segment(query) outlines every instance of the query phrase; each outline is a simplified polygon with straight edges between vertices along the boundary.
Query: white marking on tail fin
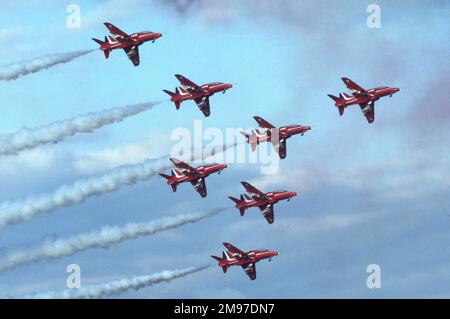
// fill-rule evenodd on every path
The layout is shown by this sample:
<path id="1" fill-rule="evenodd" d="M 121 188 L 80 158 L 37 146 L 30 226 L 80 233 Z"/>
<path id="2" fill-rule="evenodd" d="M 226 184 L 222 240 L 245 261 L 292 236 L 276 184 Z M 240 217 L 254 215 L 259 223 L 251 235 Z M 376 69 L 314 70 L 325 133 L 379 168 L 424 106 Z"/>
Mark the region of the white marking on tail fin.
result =
<path id="1" fill-rule="evenodd" d="M 172 174 L 177 177 L 181 177 L 184 176 L 180 171 L 176 169 L 172 169 Z"/>
<path id="2" fill-rule="evenodd" d="M 180 86 L 181 87 L 177 87 L 178 90 L 180 95 L 187 95 L 189 94 L 184 88 Z"/>

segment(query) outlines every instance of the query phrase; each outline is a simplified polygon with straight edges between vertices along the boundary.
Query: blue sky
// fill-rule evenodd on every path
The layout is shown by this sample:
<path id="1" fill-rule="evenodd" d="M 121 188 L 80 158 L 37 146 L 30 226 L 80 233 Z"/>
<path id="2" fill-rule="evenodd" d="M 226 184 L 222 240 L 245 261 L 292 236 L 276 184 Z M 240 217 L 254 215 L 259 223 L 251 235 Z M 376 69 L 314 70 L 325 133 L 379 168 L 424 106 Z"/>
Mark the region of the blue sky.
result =
<path id="1" fill-rule="evenodd" d="M 65 288 L 67 264 L 80 264 L 84 284 L 213 262 L 208 255 L 221 253 L 223 240 L 246 249 L 266 247 L 280 251 L 278 258 L 257 264 L 258 280 L 251 283 L 239 268 L 224 275 L 218 267 L 169 283 L 121 295 L 129 298 L 228 297 L 300 298 L 305 297 L 449 297 L 450 271 L 449 148 L 450 137 L 449 84 L 449 3 L 445 1 L 380 1 L 382 28 L 368 29 L 366 8 L 372 1 L 148 1 L 138 0 L 80 1 L 82 24 L 80 30 L 66 29 L 67 2 L 47 0 L 15 3 L 0 1 L 0 43 L 9 49 L 0 51 L 0 65 L 53 53 L 95 48 L 91 37 L 101 38 L 107 33 L 101 22 L 110 21 L 128 32 L 147 30 L 164 33 L 163 38 L 140 47 L 141 65 L 135 69 L 122 52 L 114 51 L 108 61 L 97 51 L 68 64 L 0 84 L 3 115 L 0 119 L 1 132 L 14 131 L 24 126 L 33 127 L 103 108 L 168 98 L 160 89 L 173 89 L 177 83 L 173 74 L 180 73 L 199 83 L 222 81 L 235 84 L 235 88 L 211 98 L 212 116 L 206 120 L 192 103 L 185 103 L 179 112 L 168 102 L 152 110 L 89 134 L 78 135 L 59 144 L 0 158 L 0 201 L 12 200 L 50 191 L 83 177 L 100 174 L 111 168 L 165 154 L 170 148 L 170 132 L 179 127 L 193 128 L 193 120 L 202 119 L 204 128 L 254 127 L 252 116 L 257 114 L 278 125 L 299 123 L 313 126 L 311 133 L 288 140 L 288 154 L 276 175 L 260 175 L 258 165 L 233 165 L 222 174 L 208 178 L 209 196 L 203 200 L 186 184 L 174 195 L 161 179 L 153 179 L 88 201 L 0 231 L 0 253 L 33 246 L 45 240 L 96 229 L 106 224 L 119 225 L 228 205 L 227 196 L 241 192 L 239 181 L 248 180 L 265 190 L 286 188 L 302 192 L 298 198 L 275 206 L 276 223 L 268 226 L 257 210 L 250 210 L 243 219 L 234 209 L 211 219 L 146 238 L 132 240 L 106 250 L 95 249 L 50 262 L 42 262 L 0 273 L 0 291 L 12 295 Z M 344 91 L 341 76 L 348 76 L 365 88 L 387 85 L 401 87 L 399 94 L 378 101 L 375 123 L 369 126 L 356 106 L 348 109 L 342 119 L 326 94 Z M 380 264 L 382 272 L 382 289 L 366 288 L 367 264 Z"/>

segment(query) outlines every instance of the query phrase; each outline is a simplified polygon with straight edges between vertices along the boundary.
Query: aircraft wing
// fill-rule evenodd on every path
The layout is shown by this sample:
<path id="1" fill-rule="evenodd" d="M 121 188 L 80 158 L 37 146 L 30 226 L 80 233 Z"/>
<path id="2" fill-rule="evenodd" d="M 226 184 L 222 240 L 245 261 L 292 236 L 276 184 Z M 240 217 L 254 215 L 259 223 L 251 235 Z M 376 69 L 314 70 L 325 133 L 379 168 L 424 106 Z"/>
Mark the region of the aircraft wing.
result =
<path id="1" fill-rule="evenodd" d="M 203 92 L 203 91 L 200 86 L 199 86 L 193 82 L 182 75 L 178 74 L 175 75 L 175 76 L 186 90 L 193 92 Z"/>
<path id="2" fill-rule="evenodd" d="M 195 101 L 199 109 L 201 110 L 205 117 L 208 117 L 210 114 L 210 107 L 209 98 L 207 97 L 202 97 L 204 98 L 196 99 L 195 100 Z"/>
<path id="3" fill-rule="evenodd" d="M 140 63 L 139 51 L 138 46 L 131 46 L 133 47 L 128 47 L 124 48 L 124 50 L 128 57 L 132 62 L 134 66 L 138 66 Z"/>
<path id="4" fill-rule="evenodd" d="M 110 32 L 116 39 L 120 40 L 121 38 L 130 41 L 132 41 L 131 37 L 126 33 L 117 27 L 110 23 L 106 22 L 104 24 L 106 27 Z"/>
<path id="5" fill-rule="evenodd" d="M 274 126 L 262 118 L 258 116 L 254 116 L 254 118 L 258 124 L 261 128 L 270 129 L 272 129 L 276 127 Z"/>
<path id="6" fill-rule="evenodd" d="M 273 146 L 275 150 L 279 155 L 280 158 L 283 159 L 286 157 L 287 151 L 286 143 L 286 139 L 281 139 L 279 140 L 271 140 Z"/>
<path id="7" fill-rule="evenodd" d="M 202 197 L 206 197 L 207 195 L 207 190 L 204 177 L 199 179 L 190 181 L 192 182 L 191 183 L 195 189 L 200 195 Z"/>
<path id="8" fill-rule="evenodd" d="M 367 95 L 367 91 L 351 80 L 347 78 L 343 77 L 342 80 L 348 89 L 355 95 Z"/>
<path id="9" fill-rule="evenodd" d="M 259 207 L 264 217 L 267 221 L 270 225 L 271 224 L 274 222 L 274 217 L 273 204 L 267 204 L 269 205 L 261 206 Z"/>
<path id="10" fill-rule="evenodd" d="M 245 272 L 250 278 L 251 280 L 255 280 L 256 278 L 256 270 L 255 263 L 249 263 L 251 264 L 243 265 L 242 266 L 242 267 Z"/>
<path id="11" fill-rule="evenodd" d="M 182 169 L 183 173 L 185 173 L 189 175 L 195 175 L 198 173 L 196 169 L 182 161 L 175 158 L 170 158 L 170 159 L 175 166 L 181 169 Z"/>
<path id="12" fill-rule="evenodd" d="M 224 242 L 223 244 L 227 249 L 229 251 L 232 253 L 239 254 L 240 256 L 244 256 L 246 255 L 245 252 L 244 252 L 238 248 L 229 243 Z"/>
<path id="13" fill-rule="evenodd" d="M 241 183 L 248 193 L 252 194 L 253 195 L 258 195 L 256 196 L 261 197 L 265 198 L 266 197 L 264 193 L 255 187 L 250 184 L 251 183 L 245 182 L 241 182 Z"/>
<path id="14" fill-rule="evenodd" d="M 373 123 L 375 118 L 375 103 L 372 101 L 366 103 L 360 104 L 361 109 L 364 115 L 369 123 Z"/>

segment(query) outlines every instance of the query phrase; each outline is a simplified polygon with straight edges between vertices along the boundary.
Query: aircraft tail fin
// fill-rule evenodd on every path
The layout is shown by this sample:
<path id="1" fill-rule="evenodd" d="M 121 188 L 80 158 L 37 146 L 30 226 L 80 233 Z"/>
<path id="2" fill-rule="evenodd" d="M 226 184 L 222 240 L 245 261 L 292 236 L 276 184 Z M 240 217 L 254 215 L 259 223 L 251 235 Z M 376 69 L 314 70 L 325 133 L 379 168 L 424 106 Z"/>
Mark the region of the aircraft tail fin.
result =
<path id="1" fill-rule="evenodd" d="M 178 88 L 177 90 L 176 88 L 176 92 L 172 92 L 168 90 L 164 90 L 166 89 L 162 90 L 167 94 L 172 97 L 179 94 Z M 179 101 L 174 101 L 176 109 L 178 110 L 180 108 L 181 102 Z"/>
<path id="2" fill-rule="evenodd" d="M 161 173 L 159 175 L 164 178 L 168 180 L 171 178 L 172 178 L 172 176 Z M 172 188 L 173 192 L 176 192 L 177 188 L 177 184 L 175 182 L 174 184 L 170 184 L 171 188 Z"/>
<path id="3" fill-rule="evenodd" d="M 223 259 L 217 256 L 211 255 L 211 257 L 220 262 L 220 261 L 224 260 Z"/>
<path id="4" fill-rule="evenodd" d="M 242 194 L 240 199 L 235 198 L 231 196 L 229 196 L 230 199 L 237 204 L 242 201 L 243 201 L 243 199 Z M 241 217 L 242 216 L 243 216 L 245 212 L 246 207 L 240 207 L 239 209 Z"/>
<path id="5" fill-rule="evenodd" d="M 164 92 L 170 96 L 174 96 L 175 94 L 175 93 L 168 90 L 163 90 Z"/>
<path id="6" fill-rule="evenodd" d="M 245 132 L 241 132 L 242 135 L 246 137 L 247 141 L 247 143 L 251 146 L 251 150 L 254 152 L 256 150 L 257 142 L 257 138 L 255 136 Z"/>
<path id="7" fill-rule="evenodd" d="M 328 94 L 328 96 L 336 102 L 338 102 L 342 99 L 331 94 Z"/>
<path id="8" fill-rule="evenodd" d="M 101 46 L 102 45 L 106 43 L 98 39 L 94 38 L 91 39 L 94 41 Z"/>
<path id="9" fill-rule="evenodd" d="M 105 41 L 102 41 L 98 39 L 94 38 L 91 39 L 96 42 L 96 43 L 100 45 L 100 49 L 102 50 L 105 56 L 105 59 L 107 59 L 109 58 L 110 50 L 111 49 L 107 48 L 103 49 L 102 46 L 106 44 L 107 40 L 105 36 Z"/>
<path id="10" fill-rule="evenodd" d="M 217 256 L 211 255 L 211 257 L 218 261 L 220 266 L 222 267 L 223 273 L 226 273 L 228 269 L 229 266 L 226 264 L 222 264 L 226 259 L 224 253 L 223 254 L 223 258 L 221 258 Z"/>
<path id="11" fill-rule="evenodd" d="M 236 203 L 240 202 L 238 201 L 240 200 L 231 196 L 228 196 L 229 198 L 230 199 Z"/>
<path id="12" fill-rule="evenodd" d="M 339 94 L 339 97 L 333 96 L 335 95 L 328 94 L 329 97 L 335 101 L 335 104 L 338 108 L 340 116 L 342 116 L 344 113 L 345 108 L 343 104 L 345 100 L 345 97 L 341 94 Z"/>

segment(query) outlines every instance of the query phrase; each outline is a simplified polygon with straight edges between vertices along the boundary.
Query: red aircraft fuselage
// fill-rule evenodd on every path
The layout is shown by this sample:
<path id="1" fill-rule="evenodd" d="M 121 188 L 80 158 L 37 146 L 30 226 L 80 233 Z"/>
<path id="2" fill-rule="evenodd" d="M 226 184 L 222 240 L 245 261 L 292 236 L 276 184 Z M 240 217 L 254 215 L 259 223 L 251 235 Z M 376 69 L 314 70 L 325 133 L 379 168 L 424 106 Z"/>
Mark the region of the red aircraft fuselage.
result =
<path id="1" fill-rule="evenodd" d="M 227 164 L 213 164 L 200 166 L 195 168 L 175 158 L 170 159 L 173 163 L 177 167 L 171 170 L 172 175 L 160 174 L 159 175 L 166 179 L 168 184 L 172 187 L 173 192 L 176 192 L 177 186 L 181 183 L 190 182 L 199 194 L 203 198 L 207 196 L 207 189 L 206 185 L 205 178 L 211 174 L 218 172 L 219 174 L 223 169 L 227 168 Z"/>
<path id="2" fill-rule="evenodd" d="M 139 46 L 146 42 L 150 41 L 154 42 L 158 38 L 162 37 L 162 33 L 148 32 L 139 32 L 131 34 L 128 34 L 112 24 L 108 22 L 103 23 L 110 32 L 110 35 L 106 36 L 104 41 L 95 38 L 91 39 L 101 46 L 99 49 L 103 52 L 106 59 L 108 59 L 109 55 L 112 50 L 119 49 L 123 49 L 135 67 L 136 66 L 140 65 Z"/>
<path id="3" fill-rule="evenodd" d="M 111 51 L 117 49 L 122 49 L 130 47 L 137 46 L 149 41 L 154 41 L 159 38 L 162 37 L 162 33 L 146 32 L 140 32 L 136 33 L 130 34 L 130 39 L 125 39 L 118 41 L 111 36 L 108 36 L 108 41 L 104 42 L 100 47 L 100 51 Z"/>
<path id="4" fill-rule="evenodd" d="M 291 125 L 279 127 L 276 127 L 261 117 L 259 116 L 254 116 L 254 118 L 258 124 L 262 131 L 257 129 L 253 129 L 251 133 L 241 132 L 247 139 L 247 143 L 250 144 L 252 151 L 255 151 L 257 146 L 261 143 L 267 142 L 271 142 L 276 151 L 281 159 L 286 158 L 287 153 L 287 149 L 286 140 L 294 135 L 300 134 L 303 136 L 307 131 L 311 130 L 311 126 L 301 125 Z"/>
<path id="5" fill-rule="evenodd" d="M 376 101 L 382 97 L 387 96 L 391 96 L 396 93 L 401 89 L 393 87 L 382 87 L 380 88 L 375 88 L 367 90 L 368 95 L 360 95 L 356 96 L 350 95 L 343 93 L 343 98 L 338 101 L 336 101 L 335 106 L 338 107 L 342 106 L 346 107 L 350 105 L 361 104 L 367 103 L 371 101 L 373 102 Z"/>
<path id="6" fill-rule="evenodd" d="M 304 135 L 305 132 L 311 130 L 311 126 L 295 125 L 291 125 L 287 126 L 283 126 L 278 128 L 278 137 L 277 135 L 278 140 L 290 138 L 291 136 L 299 134 Z M 274 136 L 275 136 L 272 132 L 272 130 L 267 130 L 262 132 L 258 129 L 254 129 L 254 134 L 248 135 L 248 143 L 250 144 L 254 143 L 259 144 L 265 142 L 271 142 Z"/>
<path id="7" fill-rule="evenodd" d="M 234 246 L 228 243 L 224 242 L 223 245 L 228 249 L 222 253 L 222 257 L 214 256 L 210 256 L 218 261 L 218 265 L 223 268 L 222 269 L 225 274 L 230 266 L 240 266 L 244 269 L 245 273 L 249 276 L 251 280 L 256 280 L 256 269 L 255 264 L 260 261 L 265 259 L 269 259 L 269 261 L 274 257 L 278 255 L 278 252 L 266 249 L 252 250 L 245 252 Z"/>
<path id="8" fill-rule="evenodd" d="M 225 91 L 233 87 L 233 85 L 225 83 L 217 82 L 213 82 L 215 83 L 210 83 L 199 86 L 203 92 L 197 91 L 190 92 L 181 87 L 178 87 L 178 93 L 173 94 L 171 97 L 171 101 L 178 105 L 183 102 L 187 100 L 199 100 L 213 95 L 218 92 L 222 92 L 225 93 Z"/>
<path id="9" fill-rule="evenodd" d="M 173 174 L 170 179 L 167 180 L 167 184 L 172 185 L 187 182 L 201 178 L 204 178 L 214 173 L 220 173 L 223 169 L 227 168 L 227 164 L 212 164 L 206 165 L 196 167 L 195 170 L 199 173 L 191 175 L 184 174 L 181 170 L 176 168 L 172 170 Z"/>
<path id="10" fill-rule="evenodd" d="M 254 263 L 261 260 L 273 258 L 273 257 L 278 255 L 278 252 L 265 249 L 263 250 L 251 250 L 246 252 L 245 255 L 248 257 L 244 259 L 242 258 L 238 259 L 233 256 L 235 255 L 227 251 L 224 253 L 227 255 L 227 259 L 219 261 L 219 266 L 223 267 L 238 266 L 246 265 L 250 263 Z"/>
<path id="11" fill-rule="evenodd" d="M 359 105 L 363 114 L 366 118 L 369 124 L 374 122 L 375 118 L 375 102 L 382 97 L 387 96 L 391 96 L 396 93 L 400 91 L 400 89 L 396 87 L 379 87 L 366 90 L 357 84 L 349 78 L 343 77 L 341 79 L 352 94 L 350 95 L 343 93 L 339 94 L 339 96 L 328 94 L 329 97 L 334 100 L 335 104 L 339 111 L 339 115 L 342 116 L 346 108 L 350 105 Z"/>
<path id="12" fill-rule="evenodd" d="M 230 199 L 235 202 L 236 206 L 235 207 L 239 209 L 241 216 L 244 216 L 246 209 L 253 207 L 258 207 L 266 220 L 271 225 L 274 221 L 274 212 L 273 205 L 278 202 L 282 200 L 289 200 L 299 194 L 297 192 L 287 191 L 275 191 L 264 193 L 249 183 L 244 181 L 241 182 L 241 183 L 248 193 L 241 195 L 239 199 L 229 196 Z"/>
<path id="13" fill-rule="evenodd" d="M 260 198 L 255 199 L 251 196 L 245 195 L 245 200 L 241 200 L 236 203 L 236 208 L 241 209 L 246 209 L 252 207 L 258 207 L 265 206 L 270 204 L 274 204 L 282 200 L 289 200 L 299 194 L 297 192 L 285 191 L 276 191 L 272 192 L 265 193 L 266 199 Z"/>
<path id="14" fill-rule="evenodd" d="M 182 75 L 177 73 L 175 76 L 178 80 L 182 86 L 176 87 L 175 92 L 172 92 L 168 90 L 162 90 L 171 97 L 171 102 L 174 103 L 177 110 L 180 108 L 182 102 L 189 100 L 193 100 L 197 105 L 206 118 L 210 115 L 210 106 L 209 97 L 213 95 L 218 92 L 222 92 L 224 93 L 234 85 L 220 82 L 216 82 L 200 85 L 196 84 Z"/>

